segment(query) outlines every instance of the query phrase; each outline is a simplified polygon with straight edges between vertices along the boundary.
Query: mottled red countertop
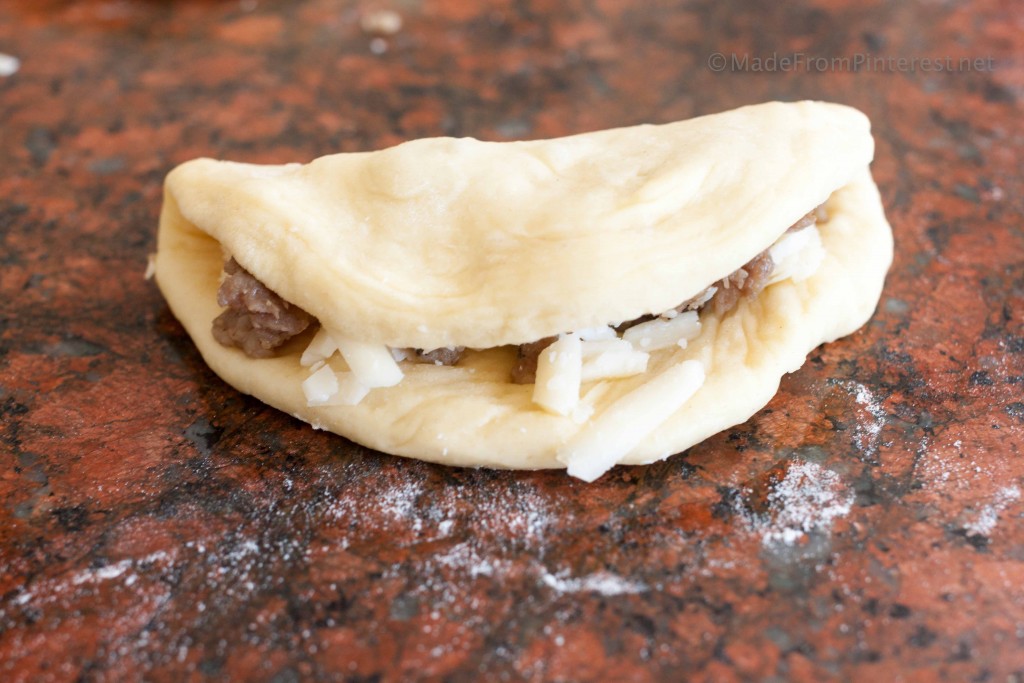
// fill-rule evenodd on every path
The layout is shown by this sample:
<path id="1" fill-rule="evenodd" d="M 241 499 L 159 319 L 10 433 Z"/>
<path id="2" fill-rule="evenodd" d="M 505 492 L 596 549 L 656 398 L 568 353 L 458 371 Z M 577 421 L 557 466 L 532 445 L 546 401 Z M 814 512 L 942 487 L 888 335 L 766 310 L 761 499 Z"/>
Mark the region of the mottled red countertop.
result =
<path id="1" fill-rule="evenodd" d="M 1024 17 L 1013 2 L 915 3 L 816 1 L 799 3 L 551 1 L 514 2 L 283 0 L 80 1 L 1 0 L 0 52 L 20 58 L 20 70 L 0 79 L 0 675 L 3 681 L 146 680 L 683 680 L 1024 680 L 1024 151 Z M 207 369 L 143 271 L 154 244 L 163 175 L 176 164 L 198 155 L 280 163 L 442 134 L 501 139 L 550 136 L 646 121 L 663 122 L 764 100 L 800 98 L 848 102 L 870 114 L 878 143 L 874 170 L 896 235 L 897 255 L 877 315 L 862 332 L 813 352 L 768 407 L 747 422 L 659 465 L 616 469 L 591 486 L 556 472 L 516 473 L 451 469 L 385 456 L 313 430 L 229 388 Z M 396 34 L 377 35 L 369 18 L 378 9 L 396 10 L 403 22 Z M 867 54 L 884 60 L 851 68 Z"/>

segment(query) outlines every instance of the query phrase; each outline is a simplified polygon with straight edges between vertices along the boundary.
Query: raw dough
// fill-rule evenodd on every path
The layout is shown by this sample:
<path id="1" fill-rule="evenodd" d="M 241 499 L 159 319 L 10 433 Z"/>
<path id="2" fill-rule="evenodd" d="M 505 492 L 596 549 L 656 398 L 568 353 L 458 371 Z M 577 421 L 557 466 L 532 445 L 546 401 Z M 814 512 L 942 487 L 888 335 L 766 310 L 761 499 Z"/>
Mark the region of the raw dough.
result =
<path id="1" fill-rule="evenodd" d="M 653 352 L 648 374 L 688 358 L 702 361 L 708 378 L 695 396 L 620 461 L 645 464 L 668 456 L 747 419 L 771 399 L 783 374 L 799 369 L 810 349 L 858 329 L 873 314 L 892 255 L 892 236 L 867 167 L 874 152 L 867 119 L 855 110 L 831 103 L 767 103 L 673 124 L 625 128 L 544 141 L 500 143 L 445 138 L 418 140 L 377 152 L 328 156 L 308 164 L 266 167 L 201 159 L 181 165 L 168 176 L 155 272 L 160 288 L 212 369 L 231 385 L 301 419 L 385 452 L 455 465 L 524 468 L 563 467 L 554 453 L 581 426 L 571 419 L 548 414 L 531 402 L 532 386 L 509 383 L 515 344 L 667 310 L 743 265 L 810 209 L 828 199 L 829 221 L 818 226 L 828 255 L 816 274 L 803 282 L 782 281 L 720 318 L 703 311 L 702 332 L 687 348 Z M 349 337 L 401 347 L 465 346 L 475 348 L 455 367 L 402 364 L 406 376 L 397 386 L 375 389 L 357 406 L 308 408 L 300 386 L 309 373 L 297 362 L 308 336 L 295 340 L 274 359 L 252 359 L 213 340 L 209 324 L 219 313 L 216 291 L 223 262 L 223 248 L 275 291 Z M 585 384 L 582 394 L 598 413 L 649 375 Z"/>

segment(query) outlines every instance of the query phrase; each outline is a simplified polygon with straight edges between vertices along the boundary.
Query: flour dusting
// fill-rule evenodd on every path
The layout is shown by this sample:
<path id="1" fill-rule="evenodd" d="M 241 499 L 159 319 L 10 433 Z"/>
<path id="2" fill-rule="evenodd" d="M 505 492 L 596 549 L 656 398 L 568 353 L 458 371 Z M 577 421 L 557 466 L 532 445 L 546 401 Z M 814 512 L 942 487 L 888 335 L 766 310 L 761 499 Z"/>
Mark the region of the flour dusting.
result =
<path id="1" fill-rule="evenodd" d="M 414 527 L 419 528 L 423 522 L 417 515 L 417 502 L 423 491 L 422 484 L 417 481 L 405 481 L 399 484 L 391 486 L 381 486 L 375 493 L 372 502 L 359 503 L 355 497 L 342 497 L 332 503 L 327 511 L 328 515 L 337 520 L 353 521 L 362 518 L 360 507 L 364 506 L 374 508 L 382 513 L 387 520 L 396 522 L 411 520 Z"/>
<path id="2" fill-rule="evenodd" d="M 333 501 L 326 509 L 327 516 L 341 523 L 334 530 L 341 535 L 336 541 L 342 549 L 355 553 L 377 552 L 382 533 L 397 547 L 417 546 L 430 551 L 419 553 L 413 565 L 404 559 L 384 568 L 384 580 L 408 580 L 411 572 L 416 587 L 410 593 L 437 604 L 457 605 L 475 581 L 508 581 L 513 563 L 509 558 L 523 552 L 538 558 L 531 562 L 530 575 L 544 571 L 540 561 L 548 547 L 547 535 L 555 520 L 571 518 L 564 510 L 554 509 L 552 499 L 542 490 L 527 482 L 518 482 L 503 489 L 491 490 L 470 484 L 431 490 L 420 482 L 404 479 L 375 481 L 371 499 L 353 495 L 354 491 Z"/>
<path id="3" fill-rule="evenodd" d="M 32 603 L 39 607 L 64 598 L 68 592 L 66 587 L 73 586 L 93 585 L 124 577 L 122 584 L 126 588 L 131 586 L 139 580 L 139 575 L 135 570 L 150 569 L 157 565 L 172 564 L 173 558 L 164 551 L 158 551 L 142 557 L 126 559 L 113 563 L 72 573 L 65 577 L 59 576 L 42 580 L 34 584 L 12 599 L 13 605 L 22 606 Z"/>
<path id="4" fill-rule="evenodd" d="M 996 527 L 1000 513 L 1006 509 L 1010 504 L 1021 499 L 1021 491 L 1017 486 L 1003 488 L 999 490 L 991 503 L 983 507 L 977 519 L 967 524 L 964 528 L 968 536 L 988 536 Z"/>
<path id="5" fill-rule="evenodd" d="M 475 578 L 479 576 L 491 576 L 501 567 L 501 563 L 489 558 L 483 558 L 469 542 L 456 545 L 447 552 L 433 558 L 433 562 L 442 567 L 446 567 L 465 573 L 471 578 Z"/>
<path id="6" fill-rule="evenodd" d="M 854 430 L 862 449 L 867 453 L 877 453 L 882 430 L 886 422 L 887 414 L 881 403 L 869 388 L 861 383 L 852 380 L 839 383 L 853 393 L 853 397 L 856 403 L 864 408 L 871 419 L 867 420 L 857 419 Z"/>
<path id="7" fill-rule="evenodd" d="M 918 457 L 915 466 L 915 475 L 921 478 L 927 490 L 937 491 L 947 487 L 965 490 L 973 489 L 980 479 L 992 480 L 999 475 L 990 467 L 990 458 L 984 446 L 980 444 L 974 444 L 969 448 L 965 448 L 962 439 L 957 439 L 951 444 L 939 442 L 933 443 L 927 434 L 921 437 L 918 446 Z"/>
<path id="8" fill-rule="evenodd" d="M 829 531 L 835 520 L 848 514 L 854 501 L 854 493 L 848 489 L 838 474 L 812 462 L 802 462 L 791 465 L 784 478 L 774 486 L 767 497 L 768 511 L 764 513 L 747 513 L 743 515 L 752 529 L 761 535 L 763 545 L 792 545 L 809 533 L 815 531 Z"/>
<path id="9" fill-rule="evenodd" d="M 73 585 L 80 585 L 87 582 L 101 581 L 116 578 L 120 576 L 132 566 L 133 560 L 122 560 L 122 561 L 104 566 L 96 569 L 92 569 L 80 572 L 73 576 L 71 581 Z"/>
<path id="10" fill-rule="evenodd" d="M 642 583 L 630 580 L 610 572 L 602 571 L 580 577 L 570 577 L 565 571 L 554 575 L 544 570 L 540 577 L 543 584 L 559 593 L 574 593 L 591 592 L 606 596 L 614 596 L 626 594 L 635 594 L 648 591 L 649 587 Z"/>
<path id="11" fill-rule="evenodd" d="M 396 487 L 383 489 L 376 500 L 377 506 L 382 512 L 393 518 L 407 518 L 413 511 L 417 500 L 422 492 L 422 486 L 420 482 L 412 481 Z"/>

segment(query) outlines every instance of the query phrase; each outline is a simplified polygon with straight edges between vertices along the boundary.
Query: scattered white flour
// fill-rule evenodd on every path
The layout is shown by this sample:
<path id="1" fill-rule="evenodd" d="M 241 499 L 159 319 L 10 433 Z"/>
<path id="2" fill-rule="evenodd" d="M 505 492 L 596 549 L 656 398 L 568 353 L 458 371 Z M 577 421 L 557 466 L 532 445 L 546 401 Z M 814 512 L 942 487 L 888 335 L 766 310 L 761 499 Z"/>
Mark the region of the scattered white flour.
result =
<path id="1" fill-rule="evenodd" d="M 63 577 L 60 576 L 38 582 L 24 592 L 12 599 L 13 605 L 22 606 L 31 602 L 37 606 L 42 606 L 52 602 L 56 599 L 66 599 L 68 585 L 77 586 L 109 581 L 124 576 L 123 586 L 130 587 L 140 578 L 134 570 L 140 567 L 169 563 L 173 558 L 164 551 L 158 551 L 142 557 L 126 559 L 99 567 L 79 571 Z"/>
<path id="2" fill-rule="evenodd" d="M 410 481 L 397 487 L 382 489 L 376 499 L 376 505 L 380 511 L 392 518 L 398 519 L 407 518 L 415 511 L 416 501 L 422 493 L 422 484 L 417 481 Z"/>
<path id="3" fill-rule="evenodd" d="M 502 568 L 502 562 L 482 557 L 470 543 L 466 542 L 457 545 L 446 552 L 433 558 L 433 562 L 440 566 L 464 572 L 471 578 L 475 578 L 479 576 L 493 576 L 496 570 Z"/>
<path id="4" fill-rule="evenodd" d="M 78 573 L 72 577 L 72 584 L 77 585 L 88 582 L 107 580 L 119 577 L 133 565 L 132 560 L 122 560 L 122 561 L 104 566 L 99 568 L 87 570 Z"/>
<path id="5" fill-rule="evenodd" d="M 416 514 L 416 503 L 422 492 L 422 483 L 415 481 L 406 481 L 393 486 L 382 486 L 375 493 L 371 509 L 381 511 L 389 521 L 398 521 L 409 520 L 414 523 L 418 520 L 421 525 L 422 521 Z M 331 504 L 327 511 L 328 515 L 339 521 L 360 521 L 364 519 L 363 511 L 366 506 L 359 503 L 354 497 L 345 496 L 339 498 Z"/>
<path id="6" fill-rule="evenodd" d="M 877 422 L 867 427 L 871 434 L 876 435 L 880 432 L 886 416 L 885 411 L 872 392 L 861 383 L 855 383 L 855 399 L 857 403 L 864 406 L 873 417 L 875 417 Z"/>
<path id="7" fill-rule="evenodd" d="M 1021 499 L 1021 491 L 1017 486 L 1001 488 L 996 494 L 992 502 L 984 507 L 976 519 L 964 527 L 968 536 L 988 536 L 996 527 L 1000 513 L 1012 503 Z"/>
<path id="8" fill-rule="evenodd" d="M 877 452 L 881 433 L 886 421 L 887 414 L 880 402 L 868 387 L 858 382 L 850 380 L 840 384 L 853 392 L 854 399 L 858 405 L 862 406 L 873 419 L 866 421 L 857 418 L 854 433 L 858 438 L 864 452 L 869 453 Z"/>
<path id="9" fill-rule="evenodd" d="M 607 596 L 613 596 L 625 594 L 635 594 L 648 591 L 649 587 L 642 583 L 630 580 L 618 575 L 605 571 L 601 571 L 581 577 L 570 577 L 565 571 L 554 574 L 544 571 L 540 577 L 543 584 L 559 593 L 571 593 L 592 592 Z"/>
<path id="10" fill-rule="evenodd" d="M 990 457 L 983 444 L 972 444 L 970 448 L 965 448 L 962 439 L 957 439 L 951 444 L 940 441 L 933 442 L 926 433 L 919 441 L 915 466 L 915 475 L 921 479 L 925 490 L 935 493 L 950 487 L 962 490 L 973 490 L 981 479 L 992 481 L 998 476 L 990 467 Z"/>
<path id="11" fill-rule="evenodd" d="M 365 493 L 359 492 L 361 482 L 352 482 L 346 491 L 324 509 L 327 516 L 337 521 L 337 546 L 353 554 L 377 554 L 382 537 L 394 539 L 394 543 L 422 548 L 412 563 L 405 559 L 383 568 L 382 581 L 409 582 L 409 595 L 417 596 L 424 604 L 443 605 L 461 618 L 464 628 L 472 629 L 476 620 L 485 620 L 487 616 L 478 612 L 479 602 L 471 590 L 475 582 L 537 581 L 537 576 L 545 573 L 543 557 L 548 547 L 547 536 L 555 521 L 571 519 L 573 514 L 558 507 L 551 494 L 527 482 L 518 482 L 506 488 L 492 490 L 472 484 L 429 489 L 420 482 L 402 478 L 367 480 Z M 525 573 L 513 570 L 523 565 L 516 559 L 524 554 L 530 558 Z"/>
<path id="12" fill-rule="evenodd" d="M 552 513 L 548 498 L 527 487 L 517 487 L 513 489 L 503 489 L 495 495 L 494 492 L 487 493 L 482 491 L 476 495 L 474 502 L 479 518 L 489 527 L 500 527 L 507 534 L 526 541 L 528 545 L 541 546 L 548 530 L 556 518 L 560 518 L 563 522 L 569 517 L 565 511 Z"/>
<path id="13" fill-rule="evenodd" d="M 404 481 L 390 484 L 376 482 L 372 503 L 362 503 L 358 497 L 349 495 L 337 498 L 326 510 L 327 515 L 345 526 L 345 535 L 340 541 L 345 549 L 362 536 L 377 534 L 382 526 L 397 531 L 404 527 L 416 534 L 418 542 L 447 538 L 457 531 L 456 524 L 461 528 L 468 527 L 478 536 L 494 535 L 540 547 L 553 519 L 548 498 L 526 485 L 490 492 L 474 487 L 448 488 L 439 493 L 426 492 L 419 481 Z"/>
<path id="14" fill-rule="evenodd" d="M 250 557 L 258 555 L 260 551 L 259 545 L 251 539 L 247 539 L 232 550 L 224 555 L 224 561 L 223 566 L 236 566 Z"/>
<path id="15" fill-rule="evenodd" d="M 829 531 L 835 519 L 848 515 L 854 501 L 854 493 L 848 489 L 838 474 L 812 462 L 800 462 L 790 466 L 784 479 L 776 484 L 767 497 L 768 513 L 755 514 L 747 513 L 743 515 L 752 529 L 761 535 L 763 545 L 792 545 L 808 533 L 817 530 Z"/>

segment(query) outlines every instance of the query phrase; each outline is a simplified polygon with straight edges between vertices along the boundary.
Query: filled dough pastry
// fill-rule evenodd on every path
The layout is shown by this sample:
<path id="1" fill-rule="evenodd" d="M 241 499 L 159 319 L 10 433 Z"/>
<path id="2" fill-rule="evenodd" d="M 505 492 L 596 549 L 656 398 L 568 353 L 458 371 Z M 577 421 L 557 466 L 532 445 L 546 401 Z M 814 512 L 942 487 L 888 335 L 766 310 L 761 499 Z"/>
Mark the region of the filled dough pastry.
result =
<path id="1" fill-rule="evenodd" d="M 264 166 L 200 159 L 180 165 L 167 177 L 155 269 L 160 290 L 212 369 L 234 387 L 315 426 L 384 452 L 453 465 L 532 469 L 566 467 L 571 475 L 592 481 L 617 463 L 640 464 L 661 460 L 749 417 L 771 400 L 783 375 L 799 368 L 812 348 L 857 330 L 874 312 L 892 256 L 892 236 L 868 168 L 874 154 L 868 119 L 858 111 L 833 103 L 769 103 L 666 125 L 644 125 L 547 140 L 501 143 L 449 138 L 420 139 L 380 151 L 329 155 L 305 165 Z"/>

